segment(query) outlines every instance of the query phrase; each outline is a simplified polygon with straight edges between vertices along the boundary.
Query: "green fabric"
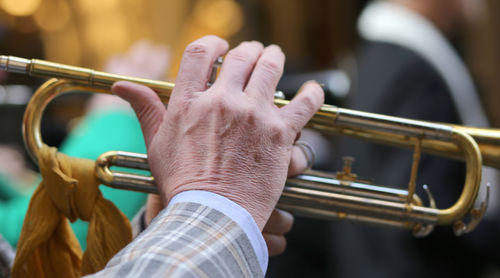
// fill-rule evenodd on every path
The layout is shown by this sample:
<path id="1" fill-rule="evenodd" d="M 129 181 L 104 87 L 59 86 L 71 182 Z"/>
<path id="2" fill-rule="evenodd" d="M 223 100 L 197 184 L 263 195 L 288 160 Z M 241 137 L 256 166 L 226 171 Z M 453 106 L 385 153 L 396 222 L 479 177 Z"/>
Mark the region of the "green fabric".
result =
<path id="1" fill-rule="evenodd" d="M 0 172 L 0 201 L 8 201 L 8 200 L 20 197 L 24 194 L 17 190 L 17 188 L 20 188 L 17 181 L 16 181 L 7 174 L 2 172 Z"/>
<path id="2" fill-rule="evenodd" d="M 0 202 L 0 233 L 4 238 L 8 242 L 13 246 L 16 246 L 21 230 L 23 223 L 25 214 L 27 210 L 32 192 L 34 191 L 34 186 L 32 191 L 25 195 L 20 195 L 15 198 L 12 198 L 4 202 Z"/>
<path id="3" fill-rule="evenodd" d="M 132 111 L 124 110 L 113 110 L 111 111 L 103 111 L 89 115 L 84 119 L 65 141 L 61 147 L 60 151 L 70 156 L 84 158 L 95 159 L 104 152 L 111 150 L 120 150 L 133 152 L 146 153 L 144 141 L 138 120 Z M 24 218 L 29 202 L 30 195 L 15 198 L 7 202 L 0 203 L 0 232 L 11 245 L 16 246 Z M 131 220 L 137 211 L 144 205 L 146 198 L 146 194 L 128 191 L 113 189 L 105 186 L 101 186 L 101 190 L 105 198 L 110 200 Z M 71 225 L 84 251 L 86 248 L 87 222 L 77 221 Z"/>

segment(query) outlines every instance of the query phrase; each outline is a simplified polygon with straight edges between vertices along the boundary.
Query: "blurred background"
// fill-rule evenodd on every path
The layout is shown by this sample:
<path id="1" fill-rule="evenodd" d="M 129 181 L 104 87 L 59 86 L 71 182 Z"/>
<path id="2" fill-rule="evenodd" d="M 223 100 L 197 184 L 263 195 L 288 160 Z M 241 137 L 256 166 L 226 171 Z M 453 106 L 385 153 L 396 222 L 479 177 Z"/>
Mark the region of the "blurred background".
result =
<path id="1" fill-rule="evenodd" d="M 347 73 L 354 70 L 353 55 L 358 38 L 355 25 L 358 16 L 367 0 L 314 0 L 310 1 L 292 0 L 191 0 L 184 1 L 166 0 L 103 0 L 99 1 L 85 0 L 0 0 L 0 53 L 28 58 L 38 58 L 73 65 L 100 69 L 112 54 L 123 53 L 137 40 L 144 39 L 169 46 L 171 50 L 172 60 L 167 79 L 174 78 L 184 48 L 189 42 L 206 34 L 216 34 L 230 41 L 232 47 L 244 40 L 258 40 L 267 44 L 271 43 L 280 44 L 287 56 L 285 79 L 289 75 L 337 69 Z M 499 20 L 500 5 L 497 1 L 487 0 L 481 18 L 469 26 L 453 41 L 465 59 L 480 89 L 480 96 L 493 126 L 500 126 L 500 110 L 496 109 L 496 104 L 500 102 L 500 79 L 496 78 L 500 73 L 500 43 Z M 17 105 L 21 105 L 28 99 L 30 90 L 9 86 L 7 90 L 0 90 L 0 120 L 5 123 L 0 126 L 1 136 L 0 142 L 19 142 L 19 115 Z M 53 137 L 56 144 L 64 136 L 66 125 L 81 114 L 81 102 L 70 98 L 56 110 L 48 110 L 47 117 L 51 119 L 56 112 L 65 116 L 53 118 L 58 126 L 51 125 L 48 137 Z M 3 72 L 0 80 L 3 84 L 36 86 L 40 81 L 29 77 L 12 74 L 4 76 Z M 333 88 L 341 99 L 351 86 L 341 74 L 337 79 L 337 88 Z M 292 77 L 281 85 L 286 91 L 293 91 L 298 82 Z M 332 102 L 339 101 L 332 94 L 327 101 Z"/>
<path id="2" fill-rule="evenodd" d="M 315 79 L 325 84 L 327 103 L 343 106 L 353 87 L 353 76 L 357 71 L 356 55 L 360 41 L 356 26 L 358 17 L 368 1 L 362 0 L 112 0 L 0 0 L 0 54 L 31 58 L 38 58 L 78 66 L 101 69 L 112 55 L 126 52 L 133 43 L 139 40 L 146 40 L 169 47 L 171 58 L 170 67 L 165 79 L 174 80 L 184 47 L 190 42 L 206 34 L 215 34 L 228 40 L 233 47 L 243 40 L 256 40 L 280 45 L 287 57 L 284 76 L 279 87 L 289 98 L 307 79 Z M 470 22 L 450 38 L 452 45 L 456 48 L 468 67 L 478 88 L 480 100 L 493 127 L 500 127 L 500 109 L 496 109 L 500 99 L 500 1 L 484 0 L 483 4 L 467 11 L 476 15 L 474 22 Z M 304 224 L 298 219 L 298 225 L 304 227 L 299 234 L 292 232 L 289 238 L 291 249 L 296 248 L 300 258 L 309 257 L 304 261 L 286 257 L 271 260 L 270 277 L 291 277 L 295 270 L 285 270 L 285 266 L 295 264 L 304 272 L 295 272 L 295 277 L 326 277 L 339 257 L 329 254 L 335 244 L 327 242 L 334 236 L 327 222 L 311 221 Z M 0 144 L 8 146 L 23 154 L 21 131 L 22 114 L 31 94 L 44 80 L 0 72 L 0 136 Z M 72 95 L 59 98 L 49 106 L 42 124 L 43 138 L 49 145 L 58 146 L 83 115 L 87 95 Z M 319 163 L 318 168 L 331 169 L 334 163 L 327 159 Z M 498 265 L 482 277 L 499 277 Z M 303 241 L 304 234 L 326 241 Z M 446 237 L 452 237 L 451 232 L 447 231 Z M 28 160 L 28 167 L 35 170 Z"/>
<path id="3" fill-rule="evenodd" d="M 243 40 L 258 40 L 268 44 L 272 43 L 279 44 L 287 55 L 286 73 L 303 73 L 338 68 L 340 62 L 350 54 L 356 42 L 355 21 L 364 1 L 339 1 L 321 0 L 309 1 L 191 0 L 187 1 L 167 0 L 104 0 L 100 1 L 84 0 L 71 1 L 61 0 L 1 0 L 0 5 L 0 53 L 28 58 L 39 58 L 72 65 L 101 69 L 111 54 L 123 53 L 136 41 L 145 39 L 154 43 L 167 45 L 171 51 L 171 65 L 166 79 L 174 79 L 184 47 L 190 42 L 206 34 L 215 34 L 228 40 L 233 47 Z M 13 74 L 6 76 L 2 73 L 2 83 L 10 85 L 26 85 L 30 88 L 7 86 L 0 93 L 1 143 L 19 144 L 20 140 L 20 116 L 23 110 L 23 105 L 29 98 L 29 94 L 41 81 L 34 78 Z M 46 114 L 44 136 L 47 142 L 57 146 L 76 118 L 82 115 L 82 102 L 80 96 L 54 101 Z M 292 93 L 301 85 L 296 82 L 284 87 Z M 341 85 L 343 92 L 349 88 L 344 79 Z"/>

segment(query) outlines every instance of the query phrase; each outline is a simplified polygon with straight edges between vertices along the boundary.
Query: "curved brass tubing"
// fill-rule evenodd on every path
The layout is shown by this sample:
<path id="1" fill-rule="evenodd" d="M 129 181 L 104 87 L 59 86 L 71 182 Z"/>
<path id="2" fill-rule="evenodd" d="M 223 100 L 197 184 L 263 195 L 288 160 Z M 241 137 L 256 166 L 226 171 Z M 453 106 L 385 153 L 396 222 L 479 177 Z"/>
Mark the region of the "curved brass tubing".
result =
<path id="1" fill-rule="evenodd" d="M 482 160 L 478 146 L 471 136 L 459 130 L 454 130 L 452 135 L 454 140 L 462 149 L 465 157 L 466 169 L 466 175 L 464 187 L 460 196 L 453 206 L 449 208 L 441 210 L 438 219 L 438 224 L 443 225 L 453 224 L 457 219 L 461 219 L 469 212 L 477 197 L 481 180 L 481 174 Z"/>
<path id="2" fill-rule="evenodd" d="M 367 223 L 413 229 L 415 235 L 423 236 L 429 233 L 434 225 L 454 225 L 457 234 L 472 230 L 472 225 L 468 228 L 461 221 L 472 209 L 480 187 L 482 160 L 481 152 L 489 158 L 484 160 L 490 165 L 500 166 L 500 160 L 493 146 L 500 142 L 499 137 L 495 138 L 497 130 L 486 130 L 412 120 L 345 109 L 329 105 L 323 105 L 306 126 L 324 132 L 352 136 L 378 143 L 407 148 L 416 148 L 415 153 L 422 151 L 453 158 L 464 160 L 466 165 L 466 178 L 461 195 L 455 204 L 445 209 L 438 209 L 432 206 L 424 206 L 420 198 L 414 194 L 414 188 L 409 187 L 408 191 L 378 186 L 355 180 L 342 180 L 328 173 L 310 172 L 288 180 L 278 206 L 298 214 L 312 217 L 345 219 Z M 127 80 L 149 86 L 158 93 L 166 103 L 175 84 L 169 83 L 109 74 L 82 68 L 67 66 L 44 61 L 0 56 L 0 68 L 9 69 L 9 60 L 12 64 L 10 70 L 38 76 L 57 77 L 62 79 L 50 79 L 37 90 L 27 106 L 23 124 L 23 132 L 27 148 L 36 162 L 38 150 L 43 143 L 40 133 L 40 121 L 46 106 L 55 96 L 72 91 L 86 91 L 102 93 L 108 93 L 114 81 Z M 117 172 L 110 169 L 113 165 L 148 170 L 147 156 L 143 154 L 133 154 L 117 151 L 104 153 L 96 163 L 96 173 L 103 183 L 115 187 L 152 193 L 157 192 L 152 177 Z M 287 105 L 288 101 L 275 98 L 275 104 L 279 106 Z M 481 146 L 477 144 L 474 137 L 481 134 Z"/>

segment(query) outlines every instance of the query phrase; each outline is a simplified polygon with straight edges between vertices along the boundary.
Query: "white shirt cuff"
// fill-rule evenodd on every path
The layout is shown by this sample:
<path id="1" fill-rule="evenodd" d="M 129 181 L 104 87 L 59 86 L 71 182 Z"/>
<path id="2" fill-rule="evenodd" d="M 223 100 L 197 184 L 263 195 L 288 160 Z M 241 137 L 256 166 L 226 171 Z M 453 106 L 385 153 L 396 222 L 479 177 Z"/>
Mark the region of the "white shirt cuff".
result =
<path id="1" fill-rule="evenodd" d="M 266 273 L 268 262 L 268 250 L 262 234 L 255 221 L 248 211 L 236 203 L 225 197 L 211 192 L 205 191 L 193 190 L 191 191 L 184 191 L 174 196 L 169 202 L 168 206 L 174 205 L 175 203 L 188 202 L 198 203 L 219 211 L 229 217 L 241 227 L 248 237 L 256 255 L 263 272 Z"/>

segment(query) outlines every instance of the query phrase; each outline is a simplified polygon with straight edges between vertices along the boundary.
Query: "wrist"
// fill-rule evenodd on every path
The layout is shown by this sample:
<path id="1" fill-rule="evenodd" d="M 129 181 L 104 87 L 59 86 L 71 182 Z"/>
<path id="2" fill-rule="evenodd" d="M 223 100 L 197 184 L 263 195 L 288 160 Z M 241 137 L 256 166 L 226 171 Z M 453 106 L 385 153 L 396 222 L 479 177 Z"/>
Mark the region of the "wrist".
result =
<path id="1" fill-rule="evenodd" d="M 271 203 L 275 204 L 277 202 L 270 202 L 263 199 L 250 194 L 242 195 L 227 193 L 216 193 L 227 198 L 240 206 L 246 210 L 250 214 L 261 231 L 262 231 L 275 205 L 271 206 L 267 205 Z"/>
<path id="2" fill-rule="evenodd" d="M 228 199 L 247 211 L 259 228 L 262 231 L 278 200 L 270 200 L 270 197 L 277 194 L 265 193 L 256 194 L 255 190 L 244 192 L 239 191 L 238 188 L 250 188 L 253 186 L 247 184 L 245 187 L 241 186 L 235 186 L 232 184 L 209 182 L 205 183 L 196 183 L 186 184 L 172 188 L 173 187 L 165 187 L 169 189 L 162 194 L 166 204 L 170 204 L 175 197 L 182 193 L 194 191 L 199 191 L 213 193 Z"/>

